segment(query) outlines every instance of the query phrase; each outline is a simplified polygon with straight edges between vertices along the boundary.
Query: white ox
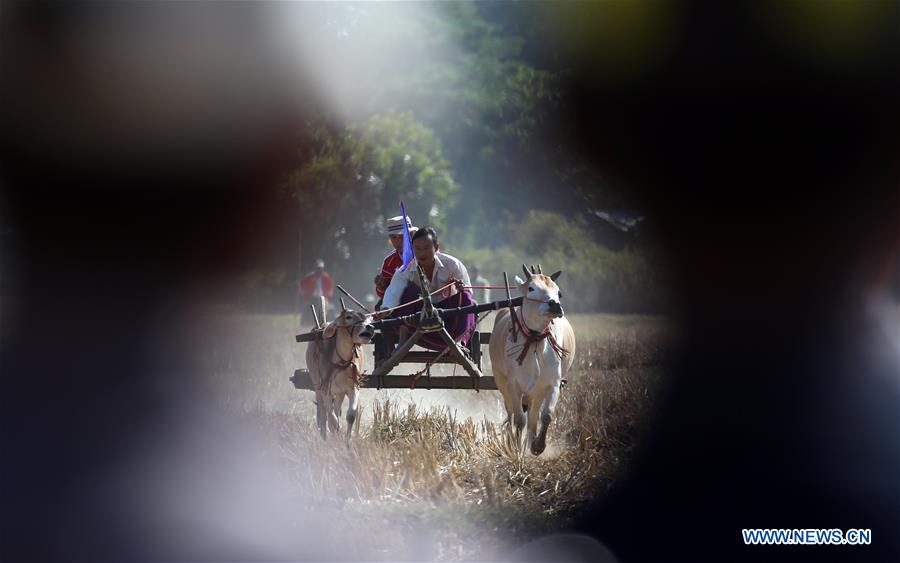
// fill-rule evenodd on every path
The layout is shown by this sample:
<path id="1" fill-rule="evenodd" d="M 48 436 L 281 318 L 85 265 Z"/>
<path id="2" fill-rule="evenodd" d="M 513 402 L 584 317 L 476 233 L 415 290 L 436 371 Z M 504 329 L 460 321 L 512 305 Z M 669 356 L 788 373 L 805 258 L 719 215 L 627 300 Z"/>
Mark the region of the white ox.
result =
<path id="1" fill-rule="evenodd" d="M 511 425 L 515 427 L 515 435 L 520 444 L 527 411 L 527 443 L 534 455 L 540 455 L 546 447 L 546 434 L 557 404 L 562 380 L 573 363 L 575 348 L 574 332 L 564 313 L 560 303 L 561 294 L 555 281 L 562 272 L 557 272 L 549 276 L 528 271 L 523 264 L 526 280 L 516 277 L 524 303 L 516 310 L 515 319 L 505 310 L 498 313 L 489 346 L 494 380 L 503 397 Z M 541 429 L 537 433 L 537 421 L 540 413 Z"/>
<path id="2" fill-rule="evenodd" d="M 313 342 L 307 347 L 306 360 L 312 382 L 316 390 L 317 422 L 322 438 L 326 438 L 326 424 L 334 434 L 340 431 L 339 419 L 344 398 L 350 398 L 346 417 L 348 426 L 346 438 L 349 441 L 358 408 L 358 392 L 364 367 L 364 355 L 360 352 L 361 345 L 369 343 L 374 335 L 371 316 L 344 308 L 335 320 L 326 324 L 323 330 L 323 338 Z"/>

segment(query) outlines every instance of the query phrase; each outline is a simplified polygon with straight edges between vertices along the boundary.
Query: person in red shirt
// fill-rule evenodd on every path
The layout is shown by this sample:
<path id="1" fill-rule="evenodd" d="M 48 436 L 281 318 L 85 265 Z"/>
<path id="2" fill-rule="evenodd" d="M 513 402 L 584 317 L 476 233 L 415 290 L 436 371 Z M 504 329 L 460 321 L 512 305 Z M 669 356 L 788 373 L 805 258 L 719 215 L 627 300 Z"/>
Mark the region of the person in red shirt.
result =
<path id="1" fill-rule="evenodd" d="M 387 289 L 396 270 L 402 266 L 403 232 L 403 216 L 396 216 L 387 220 L 386 225 L 386 229 L 390 243 L 393 247 L 394 251 L 387 255 L 383 261 L 380 273 L 376 275 L 374 280 L 376 293 L 380 299 L 375 306 L 376 310 L 380 309 L 385 290 Z M 415 232 L 417 228 L 413 225 L 407 216 L 407 224 L 409 227 L 411 237 Z"/>
<path id="2" fill-rule="evenodd" d="M 334 288 L 334 283 L 332 277 L 325 271 L 323 260 L 318 259 L 315 264 L 315 269 L 307 274 L 298 281 L 297 288 L 298 295 L 303 301 L 305 306 L 312 303 L 319 311 L 320 305 L 320 297 L 324 296 L 326 299 L 326 308 L 330 308 L 330 302 Z M 327 317 L 327 310 L 321 313 Z M 319 320 L 324 322 L 325 321 L 324 317 Z"/>
<path id="3" fill-rule="evenodd" d="M 390 244 L 395 249 L 383 259 L 381 270 L 374 278 L 375 289 L 379 299 L 375 306 L 376 311 L 381 309 L 385 292 L 398 268 L 402 267 L 403 237 L 403 215 L 390 218 L 386 222 L 386 229 Z M 396 346 L 398 338 L 398 333 L 396 329 L 382 329 L 385 349 L 382 353 L 386 354 Z M 417 227 L 413 226 L 408 216 L 406 220 L 411 236 L 416 232 Z M 376 365 L 380 363 L 377 359 Z"/>

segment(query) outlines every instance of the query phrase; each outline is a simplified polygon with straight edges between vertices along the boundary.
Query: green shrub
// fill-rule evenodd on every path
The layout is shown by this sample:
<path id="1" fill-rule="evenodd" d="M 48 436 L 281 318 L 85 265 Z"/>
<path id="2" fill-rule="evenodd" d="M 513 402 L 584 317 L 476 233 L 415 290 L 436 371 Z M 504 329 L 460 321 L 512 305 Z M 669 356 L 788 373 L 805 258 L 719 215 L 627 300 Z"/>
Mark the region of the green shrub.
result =
<path id="1" fill-rule="evenodd" d="M 459 257 L 467 264 L 479 264 L 482 274 L 493 284 L 503 284 L 503 270 L 508 273 L 512 285 L 515 275 L 522 275 L 521 264 L 541 264 L 546 275 L 558 270 L 564 271 L 558 282 L 564 294 L 564 307 L 573 312 L 598 311 L 622 313 L 640 313 L 659 312 L 662 307 L 662 292 L 652 262 L 653 252 L 639 246 L 632 246 L 620 251 L 612 251 L 594 241 L 588 229 L 567 220 L 559 214 L 542 211 L 531 211 L 524 220 L 512 223 L 507 227 L 509 244 L 489 248 L 481 248 L 453 245 L 453 240 L 448 241 L 447 252 Z M 494 291 L 491 299 L 501 299 L 504 293 L 503 289 Z"/>

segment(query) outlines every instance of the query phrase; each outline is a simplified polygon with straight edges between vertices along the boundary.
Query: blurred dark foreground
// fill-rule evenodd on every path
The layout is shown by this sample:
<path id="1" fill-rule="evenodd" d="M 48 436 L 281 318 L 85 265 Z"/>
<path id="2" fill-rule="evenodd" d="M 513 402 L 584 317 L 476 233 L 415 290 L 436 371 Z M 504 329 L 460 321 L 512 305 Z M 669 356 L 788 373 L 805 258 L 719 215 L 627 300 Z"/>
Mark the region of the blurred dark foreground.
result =
<path id="1" fill-rule="evenodd" d="M 587 55 L 566 83 L 573 134 L 598 168 L 639 195 L 663 247 L 680 341 L 659 414 L 651 422 L 646 445 L 628 480 L 581 518 L 575 530 L 601 540 L 621 561 L 670 560 L 888 561 L 900 558 L 900 314 L 898 310 L 900 183 L 896 10 L 886 4 L 856 35 L 856 43 L 830 56 L 804 49 L 801 31 L 772 35 L 754 10 L 683 12 L 667 65 L 627 83 L 606 83 Z M 226 473 L 247 488 L 240 496 L 207 509 L 265 514 L 266 500 L 253 495 L 253 473 L 227 468 L 226 452 L 251 442 L 219 427 L 202 392 L 194 386 L 189 305 L 209 297 L 216 280 L 248 261 L 270 205 L 256 188 L 277 177 L 294 121 L 303 117 L 305 98 L 279 96 L 280 75 L 267 69 L 264 32 L 241 18 L 254 12 L 242 4 L 222 12 L 221 23 L 242 31 L 240 71 L 212 70 L 211 85 L 238 90 L 224 101 L 213 90 L 168 91 L 167 106 L 130 102 L 161 111 L 122 123 L 121 100 L 104 99 L 110 88 L 80 89 L 78 54 L 70 37 L 82 14 L 77 8 L 33 9 L 5 3 L 0 32 L 2 205 L 4 266 L 15 279 L 2 310 L 3 438 L 3 510 L 0 549 L 4 560 L 272 559 L 289 556 L 269 549 L 268 537 L 230 524 L 184 529 L 183 512 L 153 506 L 139 476 L 166 470 L 164 452 L 181 451 L 176 444 L 202 445 L 198 479 Z M 754 547 L 741 544 L 741 528 L 872 528 L 872 546 Z M 167 521 L 174 531 L 151 547 L 140 526 L 148 518 Z M 308 543 L 290 558 L 338 559 L 342 556 Z M 204 111 L 187 121 L 198 99 L 217 99 L 222 111 Z M 126 81 L 155 76 L 138 70 L 109 80 Z M 244 96 L 265 94 L 250 113 Z M 259 87 L 240 90 L 251 77 Z"/>

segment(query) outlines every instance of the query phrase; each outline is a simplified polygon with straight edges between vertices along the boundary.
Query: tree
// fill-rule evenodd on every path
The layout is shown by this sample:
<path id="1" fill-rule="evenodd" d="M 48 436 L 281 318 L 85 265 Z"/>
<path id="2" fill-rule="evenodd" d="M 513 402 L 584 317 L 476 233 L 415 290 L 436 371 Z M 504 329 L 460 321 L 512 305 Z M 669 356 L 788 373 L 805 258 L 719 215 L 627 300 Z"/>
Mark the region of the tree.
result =
<path id="1" fill-rule="evenodd" d="M 286 175 L 282 188 L 297 202 L 299 234 L 303 247 L 316 250 L 303 253 L 300 259 L 301 273 L 318 257 L 326 259 L 332 272 L 361 286 L 368 277 L 357 271 L 362 264 L 370 266 L 374 273 L 384 249 L 384 222 L 387 217 L 399 214 L 398 202 L 403 199 L 410 215 L 420 224 L 431 224 L 442 230 L 446 225 L 445 211 L 449 206 L 457 189 L 447 160 L 443 157 L 440 143 L 432 131 L 417 121 L 411 113 L 388 112 L 371 118 L 361 125 L 339 126 L 324 117 L 306 123 L 308 142 L 299 148 L 297 166 Z"/>
<path id="2" fill-rule="evenodd" d="M 377 258 L 387 252 L 382 229 L 384 218 L 398 214 L 397 201 L 404 200 L 415 222 L 437 226 L 447 247 L 502 247 L 518 234 L 516 224 L 544 225 L 528 213 L 535 208 L 563 216 L 554 228 L 573 220 L 596 236 L 598 231 L 596 209 L 613 210 L 629 207 L 619 195 L 607 190 L 599 170 L 580 155 L 563 94 L 572 56 L 536 57 L 535 43 L 547 43 L 533 17 L 506 11 L 493 4 L 459 3 L 301 6 L 311 37 L 305 43 L 317 55 L 305 62 L 320 73 L 322 93 L 315 117 L 305 123 L 295 165 L 283 182 L 284 192 L 297 204 L 300 274 L 318 257 L 325 258 L 333 274 L 368 290 L 369 275 L 359 271 L 359 256 L 375 271 Z"/>

